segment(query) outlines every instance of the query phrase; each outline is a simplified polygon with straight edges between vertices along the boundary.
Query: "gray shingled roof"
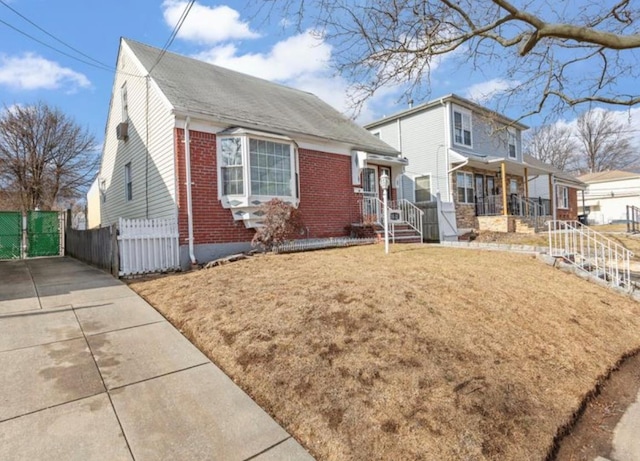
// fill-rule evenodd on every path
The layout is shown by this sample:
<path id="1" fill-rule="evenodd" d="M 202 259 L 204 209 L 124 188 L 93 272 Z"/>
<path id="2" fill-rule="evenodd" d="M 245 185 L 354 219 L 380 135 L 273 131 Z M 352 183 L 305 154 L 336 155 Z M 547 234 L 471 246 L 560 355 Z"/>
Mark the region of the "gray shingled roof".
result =
<path id="1" fill-rule="evenodd" d="M 608 171 L 592 173 L 588 173 L 578 177 L 582 181 L 586 183 L 604 182 L 611 181 L 636 178 L 640 176 L 638 173 L 618 170 L 610 170 Z"/>
<path id="2" fill-rule="evenodd" d="M 579 186 L 586 186 L 585 182 L 581 180 L 581 177 L 577 177 L 573 175 L 566 173 L 554 166 L 550 164 L 544 162 L 528 154 L 524 154 L 523 159 L 525 163 L 542 169 L 545 169 L 551 173 L 556 177 L 575 184 Z"/>
<path id="3" fill-rule="evenodd" d="M 270 131 L 302 134 L 346 143 L 355 148 L 369 152 L 396 156 L 398 152 L 340 113 L 315 95 L 173 53 L 167 52 L 152 72 L 152 77 L 176 110 L 199 113 L 231 121 L 241 126 L 259 126 Z M 155 63 L 161 50 L 129 39 L 123 39 L 148 71 Z"/>

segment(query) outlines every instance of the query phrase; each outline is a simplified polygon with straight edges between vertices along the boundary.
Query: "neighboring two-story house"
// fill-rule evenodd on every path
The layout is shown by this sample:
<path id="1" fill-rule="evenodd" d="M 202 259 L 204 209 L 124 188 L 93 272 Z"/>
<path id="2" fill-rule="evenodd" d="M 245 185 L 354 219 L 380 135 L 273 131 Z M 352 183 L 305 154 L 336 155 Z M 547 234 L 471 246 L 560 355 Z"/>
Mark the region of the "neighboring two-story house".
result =
<path id="1" fill-rule="evenodd" d="M 106 130 L 101 166 L 98 178 L 99 204 L 91 206 L 90 213 L 99 211 L 101 226 L 115 223 L 120 218 L 170 218 L 178 221 L 182 265 L 205 261 L 247 249 L 263 216 L 260 206 L 276 197 L 299 208 L 305 227 L 304 237 L 317 238 L 348 236 L 352 225 L 362 221 L 362 202 L 367 190 L 379 195 L 367 173 L 369 167 L 393 177 L 401 174 L 407 162 L 398 151 L 353 122 L 312 94 L 151 47 L 128 39 L 121 39 Z"/>
<path id="2" fill-rule="evenodd" d="M 527 162 L 522 156 L 522 134 L 528 127 L 453 93 L 373 122 L 364 126 L 373 134 L 400 151 L 409 160 L 409 166 L 398 180 L 398 196 L 420 204 L 435 201 L 437 196 L 455 212 L 455 219 L 440 219 L 441 236 L 452 237 L 452 232 L 460 236 L 475 230 L 518 231 L 531 229 L 529 225 L 540 226 L 545 220 L 557 215 L 557 204 L 552 192 L 545 198 L 531 195 L 529 189 L 531 179 L 546 176 L 553 192 L 557 170 L 541 162 Z M 575 193 L 566 200 L 577 200 Z"/>

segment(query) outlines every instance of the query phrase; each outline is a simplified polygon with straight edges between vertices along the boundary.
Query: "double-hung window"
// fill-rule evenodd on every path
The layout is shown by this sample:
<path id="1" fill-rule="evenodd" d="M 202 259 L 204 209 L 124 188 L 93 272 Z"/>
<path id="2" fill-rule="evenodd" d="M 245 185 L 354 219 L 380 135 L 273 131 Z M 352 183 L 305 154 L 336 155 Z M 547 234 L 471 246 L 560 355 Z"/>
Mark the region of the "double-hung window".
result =
<path id="1" fill-rule="evenodd" d="M 471 113 L 454 107 L 454 143 L 465 146 L 472 147 L 472 122 Z"/>
<path id="2" fill-rule="evenodd" d="M 220 169 L 220 192 L 222 196 L 235 196 L 236 203 L 247 204 L 251 197 L 263 202 L 267 197 L 277 197 L 291 200 L 296 198 L 295 150 L 291 141 L 287 138 L 277 138 L 269 139 L 270 136 L 243 130 L 237 129 L 227 135 L 219 134 L 219 153 L 218 158 Z"/>
<path id="3" fill-rule="evenodd" d="M 516 134 L 515 130 L 509 128 L 508 133 L 508 152 L 509 158 L 513 158 L 513 159 L 517 158 L 517 141 Z"/>
<path id="4" fill-rule="evenodd" d="M 429 202 L 432 200 L 431 195 L 431 175 L 424 175 L 426 176 L 415 177 L 415 202 Z"/>
<path id="5" fill-rule="evenodd" d="M 458 172 L 456 177 L 457 181 L 457 187 L 458 203 L 474 203 L 473 175 L 470 173 L 462 172 Z"/>
<path id="6" fill-rule="evenodd" d="M 565 186 L 557 186 L 557 200 L 558 208 L 565 209 L 569 209 L 569 199 L 568 188 Z"/>
<path id="7" fill-rule="evenodd" d="M 239 137 L 227 137 L 220 140 L 220 149 L 221 153 L 220 158 L 222 181 L 222 191 L 223 195 L 243 195 L 244 191 L 244 172 L 243 165 L 242 142 L 243 138 Z"/>

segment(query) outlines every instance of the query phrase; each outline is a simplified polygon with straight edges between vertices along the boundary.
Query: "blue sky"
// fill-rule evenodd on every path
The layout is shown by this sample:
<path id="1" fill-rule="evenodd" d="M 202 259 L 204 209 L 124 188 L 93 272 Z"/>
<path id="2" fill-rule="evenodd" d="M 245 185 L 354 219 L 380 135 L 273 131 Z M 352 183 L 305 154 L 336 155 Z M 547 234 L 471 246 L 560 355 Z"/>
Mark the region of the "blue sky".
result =
<path id="1" fill-rule="evenodd" d="M 107 2 L 68 0 L 3 0 L 13 8 L 61 40 L 78 49 L 92 59 L 78 55 L 46 35 L 0 4 L 0 20 L 86 62 L 82 62 L 63 55 L 28 38 L 0 22 L 0 103 L 7 106 L 42 101 L 58 107 L 92 132 L 98 143 L 102 143 L 113 80 L 113 72 L 92 66 L 95 60 L 114 68 L 120 36 L 124 36 L 161 48 L 166 41 L 186 2 L 181 0 L 114 0 Z M 289 24 L 288 18 L 267 23 L 244 11 L 245 2 L 237 1 L 216 2 L 207 0 L 198 0 L 170 49 L 174 52 L 199 58 L 213 63 L 312 92 L 342 111 L 348 112 L 347 82 L 331 70 L 332 46 L 308 30 L 299 31 Z M 433 73 L 431 95 L 435 97 L 454 92 L 467 97 L 477 97 L 509 84 L 506 80 L 488 72 L 473 74 L 449 67 L 444 60 Z M 399 92 L 389 89 L 375 96 L 363 109 L 357 121 L 364 123 L 405 108 L 397 100 Z M 620 110 L 620 119 L 627 120 L 640 132 L 640 108 L 629 111 Z M 537 120 L 524 120 L 532 127 Z M 511 116 L 517 116 L 518 107 L 514 107 Z"/>

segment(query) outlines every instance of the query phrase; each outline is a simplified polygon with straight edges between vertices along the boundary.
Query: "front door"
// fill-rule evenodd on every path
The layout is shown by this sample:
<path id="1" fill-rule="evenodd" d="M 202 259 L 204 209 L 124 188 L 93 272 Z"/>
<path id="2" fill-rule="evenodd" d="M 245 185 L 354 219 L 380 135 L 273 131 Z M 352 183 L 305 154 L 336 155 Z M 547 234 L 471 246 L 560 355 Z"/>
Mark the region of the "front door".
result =
<path id="1" fill-rule="evenodd" d="M 476 208 L 476 215 L 482 216 L 487 214 L 485 199 L 485 179 L 483 175 L 479 174 L 475 174 L 475 186 Z"/>
<path id="2" fill-rule="evenodd" d="M 363 201 L 363 218 L 364 222 L 379 222 L 378 189 L 378 170 L 376 166 L 369 166 L 362 169 Z"/>

